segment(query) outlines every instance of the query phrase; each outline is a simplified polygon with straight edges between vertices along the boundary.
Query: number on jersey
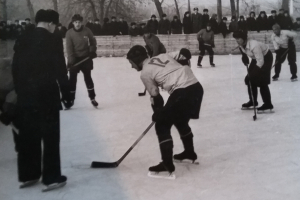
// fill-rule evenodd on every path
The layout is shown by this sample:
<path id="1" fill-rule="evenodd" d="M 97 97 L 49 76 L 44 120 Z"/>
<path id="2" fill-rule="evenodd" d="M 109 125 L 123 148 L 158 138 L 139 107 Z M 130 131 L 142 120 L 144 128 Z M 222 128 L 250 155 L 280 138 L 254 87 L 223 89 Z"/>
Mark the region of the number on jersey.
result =
<path id="1" fill-rule="evenodd" d="M 156 65 L 161 67 L 165 67 L 170 61 L 168 60 L 164 62 L 162 61 L 158 58 L 152 58 L 148 64 Z"/>

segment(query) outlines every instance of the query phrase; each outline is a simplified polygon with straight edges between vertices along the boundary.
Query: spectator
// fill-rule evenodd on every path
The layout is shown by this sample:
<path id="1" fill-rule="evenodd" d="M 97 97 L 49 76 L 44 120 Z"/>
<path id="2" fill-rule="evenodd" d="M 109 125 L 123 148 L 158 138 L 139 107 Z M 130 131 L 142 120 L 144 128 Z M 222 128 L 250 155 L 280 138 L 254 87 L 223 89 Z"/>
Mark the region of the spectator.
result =
<path id="1" fill-rule="evenodd" d="M 68 30 L 73 28 L 74 26 L 72 22 L 73 21 L 71 21 L 68 26 Z"/>
<path id="2" fill-rule="evenodd" d="M 0 39 L 2 40 L 6 40 L 6 38 L 5 27 L 3 23 L 1 21 L 0 26 Z"/>
<path id="3" fill-rule="evenodd" d="M 119 24 L 116 20 L 116 17 L 114 16 L 112 16 L 111 21 L 109 28 L 111 29 L 109 29 L 110 35 L 111 35 L 115 37 L 116 35 L 120 35 L 121 34 Z"/>
<path id="4" fill-rule="evenodd" d="M 21 26 L 23 30 L 24 32 L 26 28 L 26 22 L 22 22 L 21 25 Z"/>
<path id="5" fill-rule="evenodd" d="M 34 30 L 35 26 L 36 25 L 32 24 L 30 19 L 28 18 L 25 19 L 26 24 L 25 31 L 30 31 Z"/>
<path id="6" fill-rule="evenodd" d="M 170 34 L 170 29 L 171 27 L 170 22 L 167 18 L 166 14 L 163 14 L 162 17 L 163 18 L 159 21 L 158 26 L 158 34 Z"/>
<path id="7" fill-rule="evenodd" d="M 190 14 L 190 12 L 186 11 L 188 12 L 185 12 L 183 20 L 183 24 L 184 34 L 191 34 L 192 32 L 192 26 L 193 28 L 192 20 Z"/>
<path id="8" fill-rule="evenodd" d="M 223 17 L 221 23 L 219 25 L 219 30 L 222 34 L 224 39 L 229 32 L 228 28 L 227 30 L 227 24 L 226 26 L 227 22 L 227 18 L 225 17 Z"/>
<path id="9" fill-rule="evenodd" d="M 107 35 L 111 35 L 110 30 L 110 25 L 109 18 L 104 18 L 103 23 L 104 21 L 102 28 L 102 35 L 107 36 Z"/>
<path id="10" fill-rule="evenodd" d="M 233 32 L 238 31 L 238 22 L 236 20 L 236 16 L 232 16 L 231 21 L 229 25 L 229 32 Z"/>
<path id="11" fill-rule="evenodd" d="M 61 38 L 65 38 L 67 30 L 66 27 L 62 26 L 62 25 L 60 22 L 57 26 L 57 31 Z"/>
<path id="12" fill-rule="evenodd" d="M 23 34 L 24 30 L 22 27 L 22 26 L 19 25 L 16 29 L 15 36 L 16 40 L 17 39 Z"/>
<path id="13" fill-rule="evenodd" d="M 5 29 L 5 31 L 6 39 L 10 39 L 8 40 L 13 39 L 13 32 L 10 26 L 6 26 Z"/>
<path id="14" fill-rule="evenodd" d="M 197 33 L 201 30 L 202 24 L 202 14 L 198 13 L 198 8 L 194 8 L 194 13 L 192 15 L 193 32 L 193 33 Z"/>
<path id="15" fill-rule="evenodd" d="M 257 19 L 256 20 L 257 28 L 257 32 L 264 31 L 268 31 L 269 29 L 269 22 L 265 11 L 261 11 Z"/>
<path id="16" fill-rule="evenodd" d="M 277 22 L 278 24 L 281 28 L 284 27 L 284 9 L 280 9 L 279 12 L 278 16 L 277 17 Z"/>
<path id="17" fill-rule="evenodd" d="M 139 29 L 140 32 L 139 35 L 142 36 L 144 35 L 144 30 L 146 26 L 146 24 L 145 23 L 141 23 Z"/>
<path id="18" fill-rule="evenodd" d="M 277 23 L 278 23 L 277 14 L 276 10 L 272 10 L 271 12 L 271 16 L 268 17 L 269 28 L 268 26 L 269 30 L 272 30 L 272 26 Z"/>
<path id="19" fill-rule="evenodd" d="M 134 21 L 133 23 L 132 21 L 131 26 L 129 30 L 129 35 L 132 36 L 138 36 L 140 34 L 140 30 L 136 27 L 136 23 Z"/>
<path id="20" fill-rule="evenodd" d="M 150 31 L 147 26 L 146 28 L 145 26 L 143 38 L 146 44 L 146 48 L 149 56 L 152 57 L 159 55 L 159 54 L 166 53 L 166 51 L 165 46 L 164 46 L 156 35 L 150 32 Z"/>
<path id="21" fill-rule="evenodd" d="M 288 11 L 284 11 L 284 17 L 282 18 L 283 26 L 280 26 L 282 30 L 292 30 L 293 28 L 293 23 L 292 19 L 289 14 Z"/>
<path id="22" fill-rule="evenodd" d="M 247 18 L 247 27 L 248 31 L 256 31 L 257 29 L 255 16 L 255 12 L 250 12 L 250 17 Z"/>
<path id="23" fill-rule="evenodd" d="M 85 26 L 85 27 L 89 28 L 92 32 L 94 35 L 94 23 L 91 17 L 88 17 L 88 21 Z"/>
<path id="24" fill-rule="evenodd" d="M 296 18 L 296 22 L 294 23 L 293 27 L 295 31 L 300 31 L 300 18 Z"/>
<path id="25" fill-rule="evenodd" d="M 244 16 L 240 16 L 240 20 L 238 22 L 238 27 L 240 31 L 247 33 L 247 22 L 245 20 Z"/>
<path id="26" fill-rule="evenodd" d="M 219 33 L 219 29 L 217 19 L 217 14 L 212 14 L 211 19 L 210 17 L 209 23 L 211 24 L 211 28 L 214 33 L 214 34 L 218 34 Z"/>
<path id="27" fill-rule="evenodd" d="M 173 20 L 171 23 L 171 30 L 172 34 L 182 34 L 182 24 L 180 20 L 179 20 L 177 16 L 175 16 L 174 15 Z"/>
<path id="28" fill-rule="evenodd" d="M 204 9 L 203 11 L 202 20 L 202 29 L 206 29 L 207 25 L 207 24 L 209 21 L 208 9 Z"/>
<path id="29" fill-rule="evenodd" d="M 128 25 L 126 21 L 125 22 L 123 17 L 120 17 L 119 19 L 120 33 L 122 35 L 128 35 Z"/>
<path id="30" fill-rule="evenodd" d="M 149 33 L 157 34 L 158 30 L 158 21 L 156 20 L 156 16 L 154 15 L 152 15 L 150 20 L 148 20 L 147 25 L 147 29 L 151 32 Z"/>
<path id="31" fill-rule="evenodd" d="M 19 24 L 19 20 L 15 20 L 15 23 L 11 26 L 12 28 L 12 32 L 13 36 L 15 39 L 19 36 L 18 29 L 18 28 L 22 26 Z"/>
<path id="32" fill-rule="evenodd" d="M 101 28 L 100 22 L 99 19 L 95 19 L 94 30 L 94 36 L 99 36 L 103 33 L 100 32 L 102 31 Z"/>

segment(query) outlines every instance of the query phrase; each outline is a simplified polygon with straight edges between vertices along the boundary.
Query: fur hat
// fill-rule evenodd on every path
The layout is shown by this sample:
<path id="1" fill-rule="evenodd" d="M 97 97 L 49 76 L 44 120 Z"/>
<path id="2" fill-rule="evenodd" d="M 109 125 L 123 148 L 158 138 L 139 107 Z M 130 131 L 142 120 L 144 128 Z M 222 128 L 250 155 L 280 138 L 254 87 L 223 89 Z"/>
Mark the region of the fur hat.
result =
<path id="1" fill-rule="evenodd" d="M 49 10 L 40 9 L 36 14 L 35 18 L 35 22 L 37 23 L 42 22 L 49 22 L 49 23 L 51 22 L 55 24 L 58 24 L 59 22 L 59 15 L 56 11 L 48 9 Z"/>
<path id="2" fill-rule="evenodd" d="M 203 12 L 208 12 L 208 9 L 203 9 Z"/>
<path id="3" fill-rule="evenodd" d="M 276 10 L 272 10 L 271 13 L 275 13 L 276 15 L 277 11 Z"/>
<path id="4" fill-rule="evenodd" d="M 222 20 L 226 20 L 227 22 L 227 17 L 223 17 Z"/>
<path id="5" fill-rule="evenodd" d="M 140 45 L 136 45 L 134 46 L 128 51 L 127 55 L 127 59 L 132 61 L 133 62 L 137 65 L 139 64 L 147 58 L 148 56 L 146 49 L 142 46 Z"/>
<path id="6" fill-rule="evenodd" d="M 198 8 L 196 6 L 193 10 L 195 11 L 196 9 L 198 12 Z"/>
<path id="7" fill-rule="evenodd" d="M 164 12 L 164 14 L 162 14 L 162 17 L 166 17 L 167 16 Z"/>
<path id="8" fill-rule="evenodd" d="M 156 15 L 153 14 L 151 17 L 152 18 L 156 18 Z"/>
<path id="9" fill-rule="evenodd" d="M 81 21 L 82 22 L 83 21 L 83 17 L 81 15 L 77 14 L 75 14 L 72 18 L 72 22 L 77 21 Z"/>

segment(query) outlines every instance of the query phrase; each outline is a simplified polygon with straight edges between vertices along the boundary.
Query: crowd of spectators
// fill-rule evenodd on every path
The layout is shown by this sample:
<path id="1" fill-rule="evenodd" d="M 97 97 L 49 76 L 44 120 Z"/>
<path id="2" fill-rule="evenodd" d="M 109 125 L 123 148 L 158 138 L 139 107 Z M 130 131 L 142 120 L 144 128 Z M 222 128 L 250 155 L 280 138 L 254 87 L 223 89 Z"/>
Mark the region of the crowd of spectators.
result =
<path id="1" fill-rule="evenodd" d="M 182 20 L 175 15 L 170 21 L 166 14 L 163 14 L 161 19 L 158 20 L 156 16 L 152 15 L 150 19 L 145 23 L 140 23 L 132 22 L 129 24 L 125 21 L 123 17 L 118 17 L 118 20 L 114 15 L 110 18 L 104 18 L 102 25 L 99 19 L 94 20 L 89 17 L 85 26 L 91 30 L 95 36 L 115 36 L 120 35 L 143 36 L 145 28 L 151 33 L 164 35 L 177 34 L 187 34 L 198 33 L 201 29 L 205 29 L 208 22 L 211 24 L 211 28 L 214 34 L 222 34 L 224 38 L 230 33 L 238 30 L 247 31 L 267 31 L 272 30 L 272 26 L 277 23 L 284 30 L 291 30 L 300 31 L 300 18 L 296 18 L 296 22 L 293 23 L 293 21 L 288 12 L 281 9 L 279 10 L 278 15 L 276 10 L 272 10 L 270 16 L 268 17 L 265 11 L 261 11 L 257 18 L 255 12 L 250 12 L 249 17 L 241 16 L 238 19 L 236 16 L 232 16 L 229 23 L 227 17 L 223 17 L 222 21 L 218 22 L 216 14 L 209 15 L 209 10 L 205 8 L 201 14 L 198 9 L 194 7 L 192 15 L 190 12 L 185 12 Z M 0 39 L 4 40 L 9 39 L 15 39 L 26 31 L 31 30 L 36 26 L 30 22 L 32 21 L 28 18 L 23 22 L 20 23 L 20 21 L 16 19 L 14 24 L 7 24 L 4 20 L 0 24 Z M 56 33 L 61 35 L 63 39 L 68 29 L 72 28 L 72 23 L 70 23 L 67 28 L 61 24 L 58 24 Z"/>

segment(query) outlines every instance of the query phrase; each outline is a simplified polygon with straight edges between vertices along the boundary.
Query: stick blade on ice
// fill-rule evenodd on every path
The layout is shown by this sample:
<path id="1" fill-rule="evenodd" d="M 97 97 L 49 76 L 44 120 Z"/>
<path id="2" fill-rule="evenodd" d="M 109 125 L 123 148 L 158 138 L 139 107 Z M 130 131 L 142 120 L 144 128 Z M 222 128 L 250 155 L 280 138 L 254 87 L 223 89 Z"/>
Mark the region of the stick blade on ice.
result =
<path id="1" fill-rule="evenodd" d="M 111 163 L 107 162 L 103 162 L 93 161 L 91 164 L 91 168 L 114 168 L 118 167 L 118 163 L 116 162 L 109 162 Z"/>

